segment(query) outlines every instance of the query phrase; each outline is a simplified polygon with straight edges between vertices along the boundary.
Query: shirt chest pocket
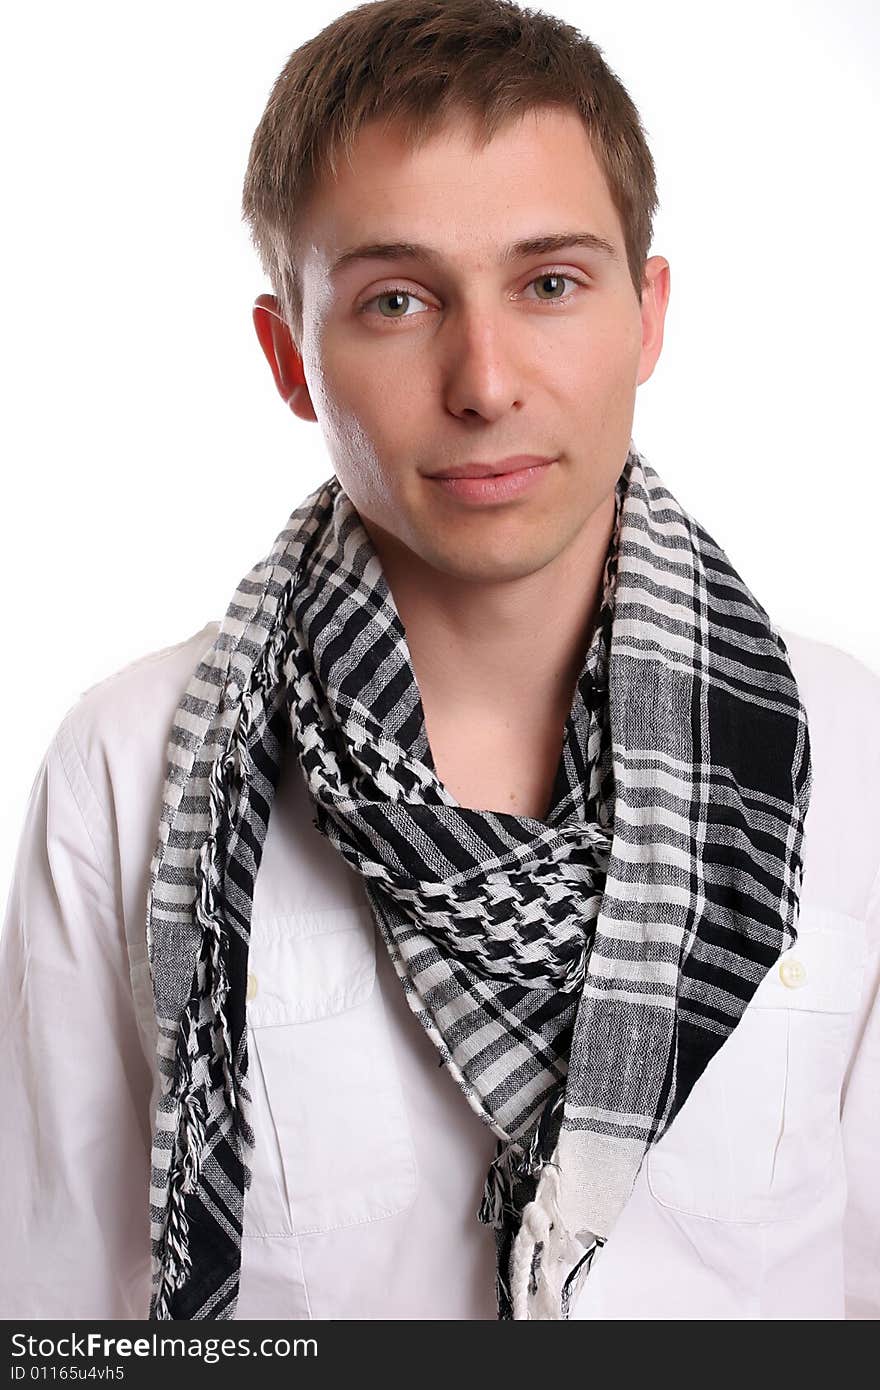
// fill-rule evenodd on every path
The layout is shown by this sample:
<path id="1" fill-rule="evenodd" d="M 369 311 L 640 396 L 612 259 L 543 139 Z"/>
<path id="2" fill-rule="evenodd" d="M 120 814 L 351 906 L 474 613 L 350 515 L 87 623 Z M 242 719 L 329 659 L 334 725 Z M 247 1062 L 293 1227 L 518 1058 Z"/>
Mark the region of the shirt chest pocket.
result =
<path id="1" fill-rule="evenodd" d="M 738 1025 L 706 1069 L 665 1135 L 649 1152 L 646 1162 L 648 1186 L 658 1202 L 675 1210 L 720 1221 L 769 1222 L 794 1217 L 826 1191 L 835 1161 L 839 1161 L 840 1095 L 853 1024 L 861 990 L 866 944 L 864 922 L 812 906 L 802 912 L 797 942 L 766 975 Z"/>
<path id="2" fill-rule="evenodd" d="M 416 1200 L 417 1172 L 413 1144 L 380 993 L 375 984 L 375 928 L 367 905 L 254 919 L 249 956 L 248 1011 L 249 1072 L 255 1142 L 251 1184 L 245 1199 L 244 1236 L 304 1235 L 376 1220 L 404 1210 Z"/>

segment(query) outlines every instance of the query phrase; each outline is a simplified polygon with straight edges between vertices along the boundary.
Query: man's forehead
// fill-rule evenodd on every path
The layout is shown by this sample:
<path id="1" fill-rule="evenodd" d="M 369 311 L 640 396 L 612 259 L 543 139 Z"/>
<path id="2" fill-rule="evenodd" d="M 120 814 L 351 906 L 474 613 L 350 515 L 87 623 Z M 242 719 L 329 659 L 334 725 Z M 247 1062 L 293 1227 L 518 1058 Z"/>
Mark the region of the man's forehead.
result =
<path id="1" fill-rule="evenodd" d="M 622 229 L 601 171 L 582 123 L 574 112 L 536 113 L 506 125 L 481 147 L 475 144 L 470 122 L 450 123 L 414 147 L 396 127 L 371 123 L 356 136 L 350 161 L 341 161 L 335 176 L 318 183 L 299 221 L 303 259 L 321 262 L 324 271 L 338 274 L 372 252 L 372 259 L 416 259 L 438 263 L 460 252 L 505 263 L 527 254 L 576 246 L 614 262 L 624 256 Z"/>

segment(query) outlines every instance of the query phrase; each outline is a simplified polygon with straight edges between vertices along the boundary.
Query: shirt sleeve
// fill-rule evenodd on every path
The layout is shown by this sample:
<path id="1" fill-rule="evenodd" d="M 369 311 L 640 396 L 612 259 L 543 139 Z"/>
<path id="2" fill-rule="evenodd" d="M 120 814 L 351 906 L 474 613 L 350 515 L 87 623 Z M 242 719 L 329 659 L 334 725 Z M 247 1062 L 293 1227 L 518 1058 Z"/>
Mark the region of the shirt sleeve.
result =
<path id="1" fill-rule="evenodd" d="M 84 770 L 71 764 L 75 747 L 63 723 L 42 761 L 32 785 L 15 862 L 0 946 L 0 1227 L 3 1233 L 3 1257 L 0 1261 L 0 1317 L 7 1319 L 144 1319 L 148 1316 L 150 1275 L 149 1210 L 151 1073 L 137 1026 L 122 912 L 113 876 L 114 850 L 112 818 L 97 814 L 84 793 Z"/>
<path id="2" fill-rule="evenodd" d="M 868 951 L 862 1000 L 856 1032 L 856 1045 L 847 1070 L 842 1107 L 842 1133 L 847 1179 L 847 1203 L 844 1221 L 846 1319 L 880 1320 L 880 1189 L 877 1182 L 877 1165 L 880 1154 L 880 874 L 878 870 L 868 902 Z"/>

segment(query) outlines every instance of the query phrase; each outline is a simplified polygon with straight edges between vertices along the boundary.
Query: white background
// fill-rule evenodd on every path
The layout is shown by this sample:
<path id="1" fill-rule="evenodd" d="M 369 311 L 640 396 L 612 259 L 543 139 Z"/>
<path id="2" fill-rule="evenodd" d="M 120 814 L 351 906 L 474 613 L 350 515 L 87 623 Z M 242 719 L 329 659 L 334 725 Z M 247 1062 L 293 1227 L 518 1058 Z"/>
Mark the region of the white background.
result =
<path id="1" fill-rule="evenodd" d="M 250 307 L 265 283 L 238 209 L 252 133 L 286 55 L 343 9 L 338 4 L 156 0 L 149 6 L 57 2 L 18 6 L 6 22 L 0 88 L 4 151 L 3 357 L 2 658 L 3 797 L 0 803 L 0 901 L 5 895 L 27 796 L 46 745 L 67 709 L 88 686 L 151 650 L 185 639 L 223 611 L 240 577 L 264 554 L 296 503 L 331 471 L 317 426 L 298 421 L 282 406 L 253 332 Z M 661 202 L 652 250 L 671 262 L 672 291 L 663 356 L 638 399 L 633 439 L 677 497 L 719 542 L 776 624 L 841 646 L 880 672 L 877 563 L 880 481 L 874 424 L 880 299 L 877 271 L 880 9 L 872 0 L 743 0 L 735 7 L 625 0 L 548 0 L 544 7 L 576 24 L 598 44 L 640 108 L 657 166 Z M 188 517 L 191 539 L 186 551 L 168 543 L 165 521 Z"/>

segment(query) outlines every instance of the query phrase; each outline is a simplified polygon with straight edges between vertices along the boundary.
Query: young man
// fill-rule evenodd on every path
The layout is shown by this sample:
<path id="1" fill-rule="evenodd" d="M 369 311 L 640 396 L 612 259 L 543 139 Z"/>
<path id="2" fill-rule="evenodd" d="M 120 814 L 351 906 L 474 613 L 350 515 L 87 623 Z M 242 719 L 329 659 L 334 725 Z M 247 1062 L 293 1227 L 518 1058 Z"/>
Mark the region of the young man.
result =
<path id="1" fill-rule="evenodd" d="M 254 137 L 244 207 L 274 290 L 254 304 L 256 332 L 284 402 L 323 431 L 335 475 L 297 508 L 265 559 L 245 576 L 223 620 L 89 690 L 63 720 L 34 784 L 2 938 L 3 1316 L 51 1318 L 873 1318 L 880 1312 L 880 1206 L 872 1180 L 878 1140 L 880 878 L 874 797 L 880 766 L 880 680 L 844 652 L 777 629 L 709 534 L 683 510 L 631 443 L 635 393 L 658 361 L 669 292 L 669 263 L 648 253 L 656 201 L 653 166 L 633 104 L 596 49 L 568 25 L 497 0 L 381 1 L 345 14 L 289 58 Z"/>

